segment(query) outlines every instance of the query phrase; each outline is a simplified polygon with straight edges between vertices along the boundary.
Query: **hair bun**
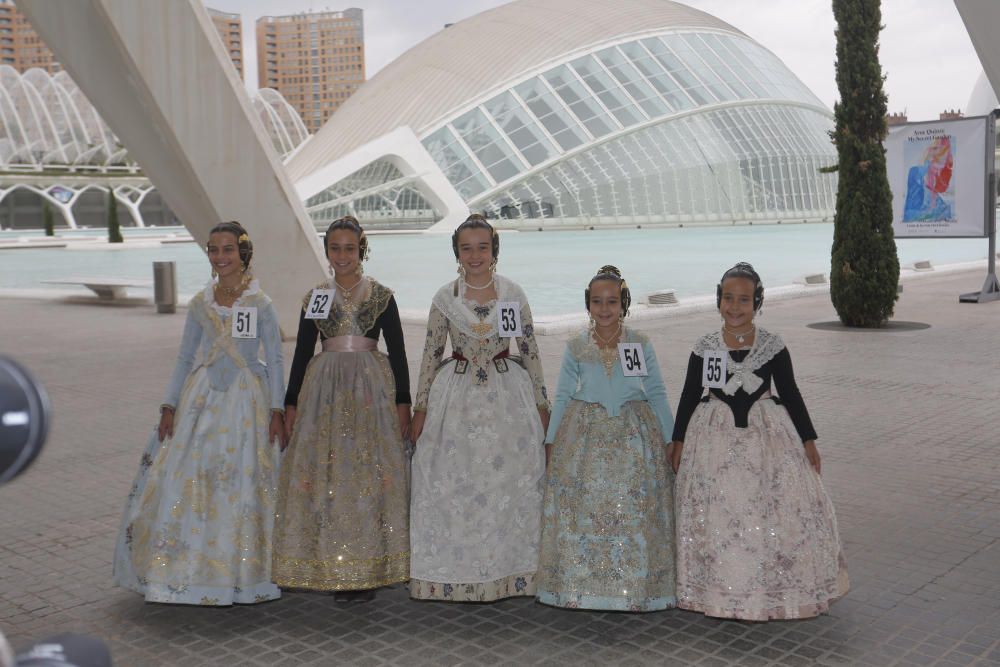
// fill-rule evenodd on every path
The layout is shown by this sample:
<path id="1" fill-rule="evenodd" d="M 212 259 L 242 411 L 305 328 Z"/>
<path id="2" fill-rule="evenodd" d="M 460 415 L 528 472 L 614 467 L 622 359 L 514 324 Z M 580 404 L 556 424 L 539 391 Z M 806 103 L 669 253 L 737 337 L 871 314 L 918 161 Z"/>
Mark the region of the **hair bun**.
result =
<path id="1" fill-rule="evenodd" d="M 596 275 L 609 274 L 615 275 L 616 277 L 621 278 L 622 276 L 621 272 L 616 266 L 612 265 L 604 265 L 597 271 Z"/>

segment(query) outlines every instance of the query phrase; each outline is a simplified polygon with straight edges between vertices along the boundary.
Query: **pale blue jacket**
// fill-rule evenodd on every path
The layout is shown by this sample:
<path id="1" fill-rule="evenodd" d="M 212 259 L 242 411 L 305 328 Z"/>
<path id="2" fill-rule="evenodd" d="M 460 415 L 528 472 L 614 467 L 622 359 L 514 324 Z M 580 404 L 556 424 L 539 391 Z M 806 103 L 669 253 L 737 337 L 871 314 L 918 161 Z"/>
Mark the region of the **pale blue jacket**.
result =
<path id="1" fill-rule="evenodd" d="M 185 327 L 176 363 L 167 392 L 164 404 L 176 408 L 184 385 L 198 358 L 199 366 L 205 366 L 211 387 L 219 391 L 227 390 L 242 368 L 246 367 L 261 379 L 263 386 L 269 389 L 271 409 L 283 409 L 284 395 L 284 375 L 281 337 L 276 314 L 269 298 L 253 284 L 235 303 L 234 307 L 256 306 L 258 314 L 257 339 L 238 339 L 231 336 L 231 313 L 223 315 L 214 308 L 211 287 L 193 297 L 188 307 Z M 258 351 L 262 345 L 267 364 L 258 359 Z"/>
<path id="2" fill-rule="evenodd" d="M 570 400 L 601 404 L 610 416 L 618 416 L 623 405 L 629 401 L 648 401 L 659 422 L 665 439 L 669 440 L 673 430 L 673 417 L 667 398 L 667 394 L 652 345 L 644 335 L 629 328 L 625 328 L 620 341 L 640 343 L 643 348 L 648 375 L 644 377 L 626 377 L 617 357 L 609 378 L 596 345 L 591 341 L 589 331 L 585 331 L 569 340 L 564 354 L 553 408 L 546 436 L 546 443 L 554 442 L 562 417 Z"/>

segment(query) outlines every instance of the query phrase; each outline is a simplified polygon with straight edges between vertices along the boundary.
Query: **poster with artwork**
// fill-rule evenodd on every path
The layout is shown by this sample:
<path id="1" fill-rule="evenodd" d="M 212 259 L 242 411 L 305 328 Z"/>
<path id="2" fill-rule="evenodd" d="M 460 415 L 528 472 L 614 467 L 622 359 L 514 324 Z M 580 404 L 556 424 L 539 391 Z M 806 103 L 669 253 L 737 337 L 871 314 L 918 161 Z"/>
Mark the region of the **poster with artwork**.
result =
<path id="1" fill-rule="evenodd" d="M 885 142 L 888 178 L 893 198 L 893 228 L 896 237 L 986 237 L 987 221 L 986 182 L 993 160 L 987 161 L 990 116 L 954 120 L 914 123 L 892 127 Z"/>

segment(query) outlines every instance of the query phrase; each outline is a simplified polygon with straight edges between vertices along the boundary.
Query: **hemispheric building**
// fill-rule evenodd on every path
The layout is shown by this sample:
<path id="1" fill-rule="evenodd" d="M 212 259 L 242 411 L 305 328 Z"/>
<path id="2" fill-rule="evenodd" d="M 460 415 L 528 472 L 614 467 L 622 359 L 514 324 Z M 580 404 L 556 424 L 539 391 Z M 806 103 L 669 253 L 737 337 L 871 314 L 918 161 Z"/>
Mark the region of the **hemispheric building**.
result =
<path id="1" fill-rule="evenodd" d="M 349 213 L 369 221 L 422 220 L 447 229 L 473 211 L 482 211 L 505 226 L 529 228 L 590 225 L 810 220 L 833 218 L 837 175 L 819 172 L 838 161 L 828 133 L 834 128 L 832 114 L 775 55 L 734 27 L 706 13 L 666 0 L 518 0 L 449 26 L 403 54 L 366 83 L 285 163 L 311 215 L 319 223 Z"/>

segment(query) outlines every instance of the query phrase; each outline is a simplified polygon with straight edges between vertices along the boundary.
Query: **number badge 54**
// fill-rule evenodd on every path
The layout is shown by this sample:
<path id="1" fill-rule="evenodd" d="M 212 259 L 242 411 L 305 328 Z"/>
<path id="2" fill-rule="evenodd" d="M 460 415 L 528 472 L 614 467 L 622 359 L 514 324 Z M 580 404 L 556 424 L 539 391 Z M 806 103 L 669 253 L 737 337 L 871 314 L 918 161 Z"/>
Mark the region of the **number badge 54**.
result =
<path id="1" fill-rule="evenodd" d="M 619 343 L 618 347 L 620 360 L 623 372 L 626 377 L 643 377 L 648 376 L 648 372 L 644 355 L 644 351 L 640 343 Z"/>

